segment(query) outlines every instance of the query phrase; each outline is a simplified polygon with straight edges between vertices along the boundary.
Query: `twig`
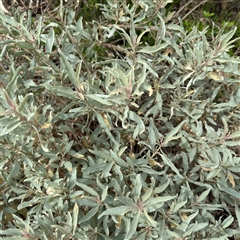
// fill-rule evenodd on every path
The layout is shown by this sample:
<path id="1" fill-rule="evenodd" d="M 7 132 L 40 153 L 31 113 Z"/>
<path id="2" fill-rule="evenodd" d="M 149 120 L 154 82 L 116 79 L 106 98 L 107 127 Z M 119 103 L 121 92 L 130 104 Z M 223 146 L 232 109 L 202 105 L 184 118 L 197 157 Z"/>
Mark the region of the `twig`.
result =
<path id="1" fill-rule="evenodd" d="M 182 19 L 183 20 L 196 9 L 201 5 L 207 2 L 209 0 L 204 0 L 204 1 L 200 3 L 192 9 L 190 9 L 192 10 L 188 12 Z"/>
<path id="2" fill-rule="evenodd" d="M 176 18 L 184 8 L 185 9 L 189 4 L 190 4 L 194 1 L 192 0 L 190 1 L 181 7 L 175 15 Z"/>
<path id="3" fill-rule="evenodd" d="M 119 46 L 111 45 L 113 44 L 104 43 L 100 45 L 104 46 L 103 47 L 109 48 L 115 50 L 113 51 L 121 52 L 125 54 L 129 53 L 128 52 L 127 50 Z"/>

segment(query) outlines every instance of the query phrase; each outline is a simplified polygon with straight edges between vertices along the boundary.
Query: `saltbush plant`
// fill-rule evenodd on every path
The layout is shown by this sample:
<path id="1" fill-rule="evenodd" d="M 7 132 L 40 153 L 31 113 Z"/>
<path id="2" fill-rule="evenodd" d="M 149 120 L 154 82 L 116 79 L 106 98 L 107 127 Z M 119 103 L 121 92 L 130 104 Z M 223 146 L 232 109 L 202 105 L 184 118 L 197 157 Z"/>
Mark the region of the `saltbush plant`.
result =
<path id="1" fill-rule="evenodd" d="M 0 45 L 0 108 L 0 196 L 1 237 L 5 239 L 57 239 L 97 239 L 101 240 L 160 239 L 240 239 L 240 212 L 239 207 L 240 193 L 240 83 L 239 58 L 228 54 L 237 39 L 232 39 L 237 27 L 226 32 L 224 26 L 216 35 L 214 30 L 210 42 L 206 37 L 207 28 L 200 31 L 196 28 L 187 33 L 181 21 L 175 25 L 167 18 L 165 6 L 172 1 L 156 1 L 152 0 L 126 1 L 108 0 L 95 5 L 99 12 L 99 19 L 86 22 L 80 13 L 76 16 L 74 7 L 60 5 L 42 16 L 32 16 L 31 11 L 23 12 L 18 11 L 11 15 L 0 13 L 1 38 Z"/>

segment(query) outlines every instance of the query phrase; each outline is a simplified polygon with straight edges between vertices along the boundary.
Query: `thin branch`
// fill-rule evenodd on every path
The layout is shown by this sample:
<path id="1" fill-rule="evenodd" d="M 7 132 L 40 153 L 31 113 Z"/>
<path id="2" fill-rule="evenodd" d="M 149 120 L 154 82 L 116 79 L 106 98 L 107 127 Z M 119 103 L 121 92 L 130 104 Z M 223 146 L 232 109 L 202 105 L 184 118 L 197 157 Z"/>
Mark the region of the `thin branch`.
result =
<path id="1" fill-rule="evenodd" d="M 126 54 L 129 52 L 127 50 L 119 46 L 116 46 L 111 44 L 105 43 L 100 44 L 104 47 L 111 49 L 118 52 L 122 52 L 122 53 Z"/>
<path id="2" fill-rule="evenodd" d="M 182 16 L 182 20 L 183 20 L 189 15 L 196 9 L 203 4 L 204 4 L 209 0 L 204 0 L 204 1 L 195 6 L 192 10 L 191 8 L 191 12 L 190 10 L 183 18 Z"/>
<path id="3" fill-rule="evenodd" d="M 190 1 L 181 7 L 175 15 L 174 17 L 177 17 L 183 9 L 184 9 L 190 4 L 194 1 L 192 0 Z"/>

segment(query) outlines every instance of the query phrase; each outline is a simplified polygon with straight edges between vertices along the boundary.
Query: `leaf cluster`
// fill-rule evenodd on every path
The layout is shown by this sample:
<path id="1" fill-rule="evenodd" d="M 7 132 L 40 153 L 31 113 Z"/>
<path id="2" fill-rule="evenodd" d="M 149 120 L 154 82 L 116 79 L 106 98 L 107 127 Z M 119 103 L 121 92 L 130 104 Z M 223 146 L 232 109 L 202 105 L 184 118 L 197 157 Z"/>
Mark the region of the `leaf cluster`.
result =
<path id="1" fill-rule="evenodd" d="M 1 236 L 7 239 L 152 239 L 239 239 L 240 215 L 239 204 L 240 172 L 239 168 L 240 156 L 240 81 L 239 58 L 228 55 L 236 41 L 233 37 L 237 29 L 225 32 L 225 26 L 216 34 L 212 29 L 210 41 L 206 36 L 208 29 L 200 31 L 196 28 L 189 32 L 185 30 L 182 22 L 175 24 L 170 21 L 165 8 L 170 0 L 156 2 L 152 0 L 130 1 L 109 1 L 97 4 L 101 12 L 99 19 L 87 22 L 81 15 L 76 17 L 74 8 L 60 5 L 54 15 L 43 15 L 34 22 L 30 10 L 27 14 L 18 12 L 13 16 L 0 13 L 0 57 L 1 61 L 0 72 L 1 81 L 0 96 L 0 200 Z"/>
<path id="2" fill-rule="evenodd" d="M 210 26 L 214 23 L 215 25 L 213 30 L 216 35 L 223 26 L 225 26 L 225 31 L 230 31 L 233 26 L 237 26 L 237 29 L 234 35 L 234 39 L 240 37 L 239 25 L 240 21 L 239 14 L 240 6 L 239 1 L 235 0 L 231 1 L 219 0 L 188 1 L 175 0 L 166 7 L 168 14 L 172 16 L 172 21 L 177 22 L 179 17 L 182 19 L 183 23 L 185 29 L 189 32 L 196 26 L 201 32 L 206 26 Z M 239 55 L 239 41 L 238 39 L 236 46 L 229 51 L 230 55 Z M 206 35 L 210 40 L 211 31 L 209 30 Z"/>

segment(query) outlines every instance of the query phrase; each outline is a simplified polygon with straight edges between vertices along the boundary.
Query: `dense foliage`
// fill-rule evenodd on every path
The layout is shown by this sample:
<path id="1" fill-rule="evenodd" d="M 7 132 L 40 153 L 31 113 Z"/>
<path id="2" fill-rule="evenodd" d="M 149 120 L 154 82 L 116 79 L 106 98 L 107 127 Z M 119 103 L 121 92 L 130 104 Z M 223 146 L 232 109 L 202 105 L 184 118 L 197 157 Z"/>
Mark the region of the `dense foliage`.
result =
<path id="1" fill-rule="evenodd" d="M 65 239 L 113 239 L 118 240 L 127 239 L 240 239 L 240 234 L 240 100 L 239 57 L 229 55 L 237 39 L 233 38 L 238 28 L 225 25 L 216 33 L 214 25 L 202 30 L 195 28 L 186 30 L 181 20 L 177 23 L 172 22 L 172 16 L 166 8 L 171 0 L 156 1 L 152 0 L 126 1 L 106 0 L 94 5 L 93 18 L 87 21 L 81 15 L 81 11 L 76 15 L 76 6 L 60 4 L 42 16 L 33 16 L 30 11 L 17 11 L 12 15 L 1 13 L 0 18 L 0 78 L 0 199 L 1 237 L 8 239 Z M 93 10 L 93 4 L 83 11 Z"/>
<path id="2" fill-rule="evenodd" d="M 210 26 L 214 21 L 214 28 L 209 28 L 206 35 L 210 39 L 212 29 L 216 33 L 225 25 L 225 31 L 230 31 L 233 26 L 238 26 L 234 36 L 236 38 L 240 37 L 240 27 L 239 29 L 240 21 L 240 1 L 236 0 L 232 0 L 228 1 L 224 0 L 204 0 L 200 1 L 178 0 L 174 0 L 171 4 L 167 5 L 167 11 L 173 15 L 172 22 L 178 23 L 178 16 L 182 19 L 185 30 L 191 31 L 193 27 L 197 27 L 199 30 L 203 30 L 206 26 Z M 229 55 L 239 55 L 240 47 L 240 40 L 236 40 L 235 46 L 229 50 Z"/>

